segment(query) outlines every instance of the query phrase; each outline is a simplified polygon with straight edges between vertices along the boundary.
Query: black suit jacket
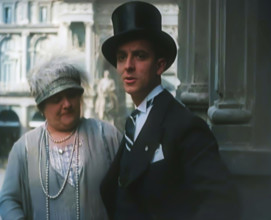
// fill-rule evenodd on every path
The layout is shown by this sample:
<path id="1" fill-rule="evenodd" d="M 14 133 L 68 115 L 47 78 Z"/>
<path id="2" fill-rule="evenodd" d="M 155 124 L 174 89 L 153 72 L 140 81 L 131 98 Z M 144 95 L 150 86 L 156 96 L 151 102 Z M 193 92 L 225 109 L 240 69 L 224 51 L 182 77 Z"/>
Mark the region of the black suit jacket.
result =
<path id="1" fill-rule="evenodd" d="M 141 211 L 148 213 L 151 219 L 163 219 L 168 220 L 172 219 L 191 220 L 228 220 L 239 219 L 237 201 L 238 198 L 229 179 L 228 171 L 222 162 L 219 155 L 217 143 L 213 135 L 204 121 L 196 116 L 175 100 L 173 96 L 165 90 L 156 97 L 153 106 L 145 123 L 132 148 L 131 152 L 125 154 L 125 160 L 121 159 L 125 149 L 123 140 L 115 159 L 103 181 L 101 187 L 101 194 L 110 218 L 113 219 L 116 209 L 116 192 L 119 187 L 129 194 Z M 156 149 L 161 145 L 165 159 L 153 163 L 151 162 L 154 156 Z M 133 213 L 127 213 L 127 219 L 133 219 Z"/>

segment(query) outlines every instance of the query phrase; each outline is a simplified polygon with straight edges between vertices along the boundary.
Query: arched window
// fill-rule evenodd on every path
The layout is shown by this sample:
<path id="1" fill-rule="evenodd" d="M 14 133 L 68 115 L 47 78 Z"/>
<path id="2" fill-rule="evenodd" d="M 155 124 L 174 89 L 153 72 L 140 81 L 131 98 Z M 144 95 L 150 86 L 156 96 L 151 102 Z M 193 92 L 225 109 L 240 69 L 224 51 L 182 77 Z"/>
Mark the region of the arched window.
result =
<path id="1" fill-rule="evenodd" d="M 12 22 L 12 10 L 10 6 L 6 6 L 5 8 L 4 6 L 4 23 L 9 24 L 13 23 Z"/>
<path id="2" fill-rule="evenodd" d="M 19 138 L 20 132 L 20 127 L 21 127 L 20 123 L 19 118 L 16 113 L 12 110 L 4 110 L 0 112 L 0 155 L 3 156 L 7 156 L 11 148 L 15 141 Z"/>
<path id="3" fill-rule="evenodd" d="M 43 115 L 39 112 L 36 112 L 33 116 L 31 121 L 29 123 L 29 127 L 34 128 L 38 127 L 39 126 L 44 123 L 45 119 Z"/>

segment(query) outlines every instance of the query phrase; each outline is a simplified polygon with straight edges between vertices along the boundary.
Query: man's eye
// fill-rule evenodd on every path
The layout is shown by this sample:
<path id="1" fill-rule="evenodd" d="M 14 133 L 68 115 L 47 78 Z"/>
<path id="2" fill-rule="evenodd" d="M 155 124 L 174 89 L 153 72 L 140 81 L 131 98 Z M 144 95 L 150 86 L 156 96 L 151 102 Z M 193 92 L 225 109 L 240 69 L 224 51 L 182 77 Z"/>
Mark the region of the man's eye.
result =
<path id="1" fill-rule="evenodd" d="M 137 59 L 143 60 L 147 58 L 147 54 L 145 53 L 138 53 L 136 56 L 139 58 Z"/>
<path id="2" fill-rule="evenodd" d="M 125 59 L 125 55 L 117 55 L 117 61 L 124 61 Z"/>

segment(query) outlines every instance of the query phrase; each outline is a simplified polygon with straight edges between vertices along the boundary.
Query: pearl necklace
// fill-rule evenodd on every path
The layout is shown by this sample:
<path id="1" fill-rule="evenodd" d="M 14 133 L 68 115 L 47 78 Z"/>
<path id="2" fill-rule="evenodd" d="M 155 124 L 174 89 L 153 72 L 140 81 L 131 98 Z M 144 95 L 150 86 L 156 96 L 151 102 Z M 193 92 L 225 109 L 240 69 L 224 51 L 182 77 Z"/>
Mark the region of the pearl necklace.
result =
<path id="1" fill-rule="evenodd" d="M 50 195 L 49 192 L 49 164 L 50 160 L 49 149 L 49 144 L 48 139 L 49 133 L 47 129 L 45 129 L 43 133 L 41 141 L 45 137 L 46 162 L 46 171 L 45 187 L 42 178 L 42 172 L 41 167 L 42 161 L 41 163 L 42 153 L 42 148 L 40 144 L 39 166 L 39 176 L 42 189 L 46 197 L 46 219 L 49 220 L 50 218 L 49 200 L 51 199 L 55 199 L 59 197 L 63 191 L 66 185 L 69 175 L 71 167 L 73 155 L 75 150 L 77 151 L 76 154 L 76 182 L 75 186 L 76 190 L 76 220 L 80 220 L 80 205 L 79 184 L 79 144 L 78 146 L 79 140 L 78 133 L 78 129 L 76 129 L 76 135 L 74 139 L 74 142 L 71 156 L 69 162 L 69 167 L 62 185 L 59 191 L 54 195 Z"/>
<path id="2" fill-rule="evenodd" d="M 50 138 L 53 142 L 58 144 L 61 143 L 65 142 L 66 141 L 71 138 L 74 133 L 75 133 L 76 129 L 75 129 L 67 136 L 58 140 L 54 139 L 50 133 L 48 129 L 47 124 L 46 127 L 48 134 Z"/>

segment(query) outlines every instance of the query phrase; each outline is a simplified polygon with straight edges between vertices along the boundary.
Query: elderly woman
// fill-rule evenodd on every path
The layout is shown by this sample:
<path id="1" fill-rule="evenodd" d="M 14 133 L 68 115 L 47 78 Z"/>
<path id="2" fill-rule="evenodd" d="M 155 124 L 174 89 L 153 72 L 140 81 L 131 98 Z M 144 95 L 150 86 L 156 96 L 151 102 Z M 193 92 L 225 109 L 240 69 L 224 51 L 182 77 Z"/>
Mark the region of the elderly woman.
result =
<path id="1" fill-rule="evenodd" d="M 94 119 L 86 119 L 81 117 L 81 98 L 84 90 L 81 84 L 82 78 L 82 72 L 63 58 L 57 57 L 36 69 L 30 80 L 30 87 L 38 107 L 46 119 L 44 125 L 26 133 L 15 143 L 10 153 L 5 178 L 0 196 L 0 213 L 3 220 L 9 219 L 13 220 L 20 219 L 61 219 L 65 220 L 90 219 L 97 220 L 108 219 L 99 193 L 99 185 L 113 158 L 118 147 L 121 136 L 116 128 L 105 122 Z"/>

